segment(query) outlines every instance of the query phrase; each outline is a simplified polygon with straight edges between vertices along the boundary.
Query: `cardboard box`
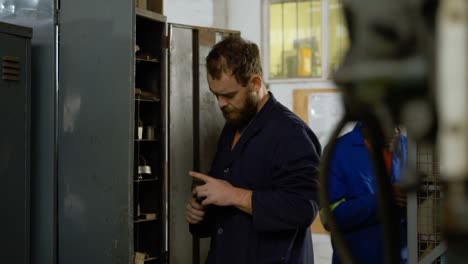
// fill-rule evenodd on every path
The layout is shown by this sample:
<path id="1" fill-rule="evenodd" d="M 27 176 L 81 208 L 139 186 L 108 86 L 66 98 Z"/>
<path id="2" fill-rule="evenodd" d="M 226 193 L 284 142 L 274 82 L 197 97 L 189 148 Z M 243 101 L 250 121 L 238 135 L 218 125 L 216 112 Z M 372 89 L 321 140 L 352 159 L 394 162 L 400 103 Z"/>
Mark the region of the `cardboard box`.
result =
<path id="1" fill-rule="evenodd" d="M 135 0 L 136 2 L 136 7 L 143 9 L 147 9 L 147 0 Z"/>
<path id="2" fill-rule="evenodd" d="M 160 13 L 158 14 L 163 14 L 163 0 L 147 0 L 147 9 L 153 12 Z"/>

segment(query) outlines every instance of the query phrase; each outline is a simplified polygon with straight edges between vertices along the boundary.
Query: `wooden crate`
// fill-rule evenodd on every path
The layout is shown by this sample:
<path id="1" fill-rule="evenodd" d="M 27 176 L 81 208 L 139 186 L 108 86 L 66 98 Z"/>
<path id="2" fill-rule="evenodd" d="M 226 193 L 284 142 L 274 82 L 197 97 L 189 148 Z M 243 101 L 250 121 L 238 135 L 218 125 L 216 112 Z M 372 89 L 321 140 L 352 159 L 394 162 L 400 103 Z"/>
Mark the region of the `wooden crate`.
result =
<path id="1" fill-rule="evenodd" d="M 143 9 L 144 9 L 161 14 L 163 14 L 163 0 L 135 0 L 136 2 L 136 7 Z"/>
<path id="2" fill-rule="evenodd" d="M 161 14 L 163 14 L 163 0 L 147 0 L 147 9 L 154 12 Z"/>

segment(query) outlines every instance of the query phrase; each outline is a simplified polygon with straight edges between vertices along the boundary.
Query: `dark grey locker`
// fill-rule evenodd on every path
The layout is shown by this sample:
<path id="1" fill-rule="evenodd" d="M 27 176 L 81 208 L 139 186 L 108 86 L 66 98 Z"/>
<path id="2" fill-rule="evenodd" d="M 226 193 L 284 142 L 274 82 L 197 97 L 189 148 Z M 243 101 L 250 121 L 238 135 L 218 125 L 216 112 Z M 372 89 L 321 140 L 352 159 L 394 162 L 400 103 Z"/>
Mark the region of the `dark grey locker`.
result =
<path id="1" fill-rule="evenodd" d="M 134 2 L 126 0 L 99 1 L 93 0 L 61 0 L 59 16 L 59 103 L 57 111 L 58 115 L 58 263 L 65 264 L 100 263 L 105 264 L 127 264 L 133 262 L 133 215 L 132 211 L 133 169 L 134 67 L 134 31 L 135 19 Z"/>
<path id="2" fill-rule="evenodd" d="M 30 257 L 30 134 L 30 100 L 30 88 L 31 41 L 32 29 L 0 22 L 0 118 L 2 125 L 0 132 L 0 176 L 2 184 L 0 186 L 0 199 L 2 216 L 0 220 L 1 232 L 0 241 L 0 260 L 7 262 L 28 264 Z"/>
<path id="3" fill-rule="evenodd" d="M 57 165 L 56 124 L 57 81 L 56 54 L 56 31 L 55 10 L 57 0 L 18 0 L 14 1 L 3 1 L 4 5 L 14 6 L 14 13 L 2 13 L 0 20 L 5 22 L 32 28 L 34 33 L 32 38 L 31 57 L 31 227 L 31 263 L 38 264 L 55 264 L 57 251 L 56 237 L 57 233 L 57 180 L 56 169 Z"/>

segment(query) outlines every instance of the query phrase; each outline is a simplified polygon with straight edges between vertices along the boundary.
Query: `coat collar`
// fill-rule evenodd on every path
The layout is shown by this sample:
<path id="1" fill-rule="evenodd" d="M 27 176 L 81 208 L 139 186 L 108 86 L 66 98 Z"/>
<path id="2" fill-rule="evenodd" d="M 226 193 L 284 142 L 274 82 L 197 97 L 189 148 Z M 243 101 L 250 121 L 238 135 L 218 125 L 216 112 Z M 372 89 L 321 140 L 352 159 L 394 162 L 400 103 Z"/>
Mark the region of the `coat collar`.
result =
<path id="1" fill-rule="evenodd" d="M 264 127 L 270 118 L 270 115 L 274 107 L 277 103 L 276 99 L 271 92 L 267 92 L 269 93 L 269 97 L 267 101 L 257 114 L 255 115 L 253 119 L 243 132 L 242 135 L 233 150 L 234 153 L 242 149 L 244 145 Z M 231 145 L 236 129 L 234 126 L 228 125 L 231 132 L 230 140 L 229 145 Z"/>
<path id="2" fill-rule="evenodd" d="M 362 132 L 362 126 L 363 126 L 361 122 L 358 122 L 355 126 L 350 134 L 351 138 L 351 142 L 353 146 L 357 146 L 362 147 L 360 146 L 365 146 L 364 138 Z"/>

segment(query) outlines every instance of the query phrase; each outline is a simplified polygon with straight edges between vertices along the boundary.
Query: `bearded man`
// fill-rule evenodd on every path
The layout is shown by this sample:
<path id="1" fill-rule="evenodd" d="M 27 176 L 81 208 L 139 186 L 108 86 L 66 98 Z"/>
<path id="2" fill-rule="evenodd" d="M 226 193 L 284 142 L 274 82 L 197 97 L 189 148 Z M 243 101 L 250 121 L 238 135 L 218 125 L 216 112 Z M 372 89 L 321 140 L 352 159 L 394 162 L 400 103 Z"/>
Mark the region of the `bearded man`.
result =
<path id="1" fill-rule="evenodd" d="M 268 92 L 263 82 L 259 50 L 257 45 L 244 40 L 237 36 L 231 36 L 215 45 L 206 59 L 209 88 L 216 98 L 226 120 L 226 124 L 219 139 L 217 152 L 208 175 L 195 172 L 188 172 L 193 178 L 204 183 L 193 189 L 193 195 L 186 207 L 186 219 L 190 226 L 191 233 L 198 237 L 211 237 L 211 244 L 206 263 L 240 264 L 277 263 L 313 264 L 313 253 L 310 226 L 318 211 L 318 171 L 321 146 L 316 136 L 304 122 L 274 98 L 273 94 Z"/>

